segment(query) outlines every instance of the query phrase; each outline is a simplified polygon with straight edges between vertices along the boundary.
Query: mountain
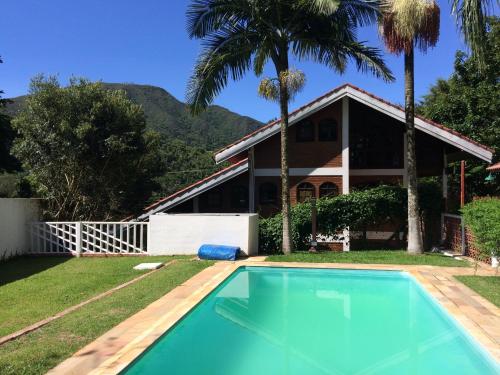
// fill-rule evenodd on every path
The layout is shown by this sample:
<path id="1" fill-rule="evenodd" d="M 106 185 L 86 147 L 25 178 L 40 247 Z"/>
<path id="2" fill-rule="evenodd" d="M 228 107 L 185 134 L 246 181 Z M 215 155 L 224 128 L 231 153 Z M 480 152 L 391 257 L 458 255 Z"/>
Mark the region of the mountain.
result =
<path id="1" fill-rule="evenodd" d="M 162 88 L 154 86 L 123 83 L 103 83 L 104 87 L 115 90 L 120 89 L 125 91 L 130 99 L 136 103 L 142 105 L 146 115 L 148 128 L 159 132 L 171 138 L 181 140 L 190 145 L 200 147 L 206 150 L 216 150 L 253 131 L 263 124 L 258 121 L 246 116 L 242 116 L 217 105 L 211 106 L 199 116 L 191 116 L 187 110 L 187 106 Z M 21 108 L 26 96 L 22 96 L 15 98 L 11 98 L 12 103 L 7 105 L 7 113 L 13 115 Z"/>

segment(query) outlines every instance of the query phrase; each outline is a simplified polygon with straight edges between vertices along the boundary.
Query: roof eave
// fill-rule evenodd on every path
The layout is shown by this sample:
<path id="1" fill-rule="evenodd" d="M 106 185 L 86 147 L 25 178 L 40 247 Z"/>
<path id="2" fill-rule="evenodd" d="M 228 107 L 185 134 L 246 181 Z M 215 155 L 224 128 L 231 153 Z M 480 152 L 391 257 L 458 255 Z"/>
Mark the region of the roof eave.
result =
<path id="1" fill-rule="evenodd" d="M 245 161 L 228 170 L 216 175 L 211 179 L 192 188 L 181 194 L 165 201 L 144 213 L 137 218 L 139 221 L 143 221 L 149 218 L 151 215 L 162 212 L 166 210 L 174 207 L 206 191 L 231 179 L 247 171 L 248 171 L 248 161 Z"/>
<path id="2" fill-rule="evenodd" d="M 344 85 L 321 98 L 309 104 L 290 114 L 289 122 L 289 126 L 318 111 L 338 100 L 345 96 L 349 97 L 385 114 L 400 121 L 404 122 L 405 117 L 403 109 L 375 97 L 361 90 L 349 85 Z M 415 125 L 416 129 L 430 135 L 456 147 L 480 159 L 491 163 L 493 156 L 493 152 L 471 141 L 453 134 L 450 130 L 446 130 L 430 123 L 418 117 L 415 117 Z M 280 132 L 280 123 L 278 122 L 263 130 L 227 148 L 222 150 L 215 155 L 215 159 L 216 163 L 220 163 L 250 148 L 276 134 Z"/>

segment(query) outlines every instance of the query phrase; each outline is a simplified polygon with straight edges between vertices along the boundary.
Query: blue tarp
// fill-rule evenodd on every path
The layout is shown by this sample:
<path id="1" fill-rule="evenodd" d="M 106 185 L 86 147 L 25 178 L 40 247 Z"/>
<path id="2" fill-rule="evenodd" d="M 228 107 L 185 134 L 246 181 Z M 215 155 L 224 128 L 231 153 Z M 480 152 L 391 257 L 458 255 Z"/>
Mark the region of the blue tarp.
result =
<path id="1" fill-rule="evenodd" d="M 239 247 L 233 246 L 218 245 L 208 244 L 204 244 L 199 248 L 198 252 L 198 256 L 200 259 L 213 260 L 235 260 L 240 249 Z"/>

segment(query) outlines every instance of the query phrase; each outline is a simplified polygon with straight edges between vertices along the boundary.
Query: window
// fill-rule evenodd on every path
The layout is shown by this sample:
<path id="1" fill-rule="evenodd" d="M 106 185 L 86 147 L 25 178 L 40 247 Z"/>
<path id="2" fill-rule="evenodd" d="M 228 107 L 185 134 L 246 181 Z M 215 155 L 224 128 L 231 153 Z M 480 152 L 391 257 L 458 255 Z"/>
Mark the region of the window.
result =
<path id="1" fill-rule="evenodd" d="M 277 188 L 275 184 L 270 182 L 267 182 L 260 185 L 259 190 L 259 200 L 260 204 L 273 204 L 277 203 Z"/>
<path id="2" fill-rule="evenodd" d="M 222 193 L 219 191 L 209 191 L 207 197 L 207 202 L 208 208 L 212 209 L 214 208 L 218 208 L 222 207 Z"/>
<path id="3" fill-rule="evenodd" d="M 233 187 L 231 193 L 231 206 L 232 208 L 243 209 L 248 208 L 248 200 L 249 196 L 248 193 L 248 189 L 247 187 L 242 185 L 238 185 Z"/>
<path id="4" fill-rule="evenodd" d="M 338 195 L 339 194 L 339 190 L 336 184 L 329 182 L 324 182 L 319 188 L 319 196 L 320 198 L 325 197 L 333 197 Z"/>
<path id="5" fill-rule="evenodd" d="M 314 123 L 310 121 L 306 120 L 297 124 L 296 133 L 296 141 L 299 142 L 313 142 L 315 139 Z"/>
<path id="6" fill-rule="evenodd" d="M 338 126 L 336 120 L 332 118 L 327 118 L 320 121 L 318 127 L 318 137 L 319 141 L 337 141 L 338 137 Z"/>
<path id="7" fill-rule="evenodd" d="M 315 197 L 315 188 L 312 184 L 308 183 L 302 183 L 298 185 L 297 190 L 297 198 L 298 202 L 304 202 L 311 199 Z"/>

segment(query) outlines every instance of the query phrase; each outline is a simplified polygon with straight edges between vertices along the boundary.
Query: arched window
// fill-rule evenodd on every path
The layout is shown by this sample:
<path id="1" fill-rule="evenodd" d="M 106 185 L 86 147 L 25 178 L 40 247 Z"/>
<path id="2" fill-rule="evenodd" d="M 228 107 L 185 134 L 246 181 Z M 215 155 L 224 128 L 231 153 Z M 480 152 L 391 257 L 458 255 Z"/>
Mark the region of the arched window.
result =
<path id="1" fill-rule="evenodd" d="M 320 121 L 318 127 L 318 137 L 319 141 L 337 141 L 338 137 L 338 127 L 337 122 L 335 119 L 331 118 L 327 118 Z"/>
<path id="2" fill-rule="evenodd" d="M 339 194 L 339 190 L 337 185 L 331 182 L 324 182 L 319 188 L 319 196 L 320 198 L 325 197 L 333 197 L 338 195 Z"/>
<path id="3" fill-rule="evenodd" d="M 276 204 L 277 202 L 277 185 L 271 182 L 266 182 L 262 184 L 261 184 L 259 188 L 259 200 L 260 204 Z"/>
<path id="4" fill-rule="evenodd" d="M 315 187 L 311 184 L 306 182 L 298 185 L 297 190 L 297 201 L 300 202 L 304 202 L 311 199 L 315 197 Z"/>
<path id="5" fill-rule="evenodd" d="M 314 123 L 308 120 L 305 120 L 297 124 L 296 133 L 296 141 L 299 142 L 313 142 L 315 139 Z"/>
<path id="6" fill-rule="evenodd" d="M 236 185 L 238 186 L 233 186 L 231 192 L 231 207 L 234 208 L 241 209 L 248 208 L 248 200 L 249 196 L 248 189 L 246 186 L 240 185 Z"/>

